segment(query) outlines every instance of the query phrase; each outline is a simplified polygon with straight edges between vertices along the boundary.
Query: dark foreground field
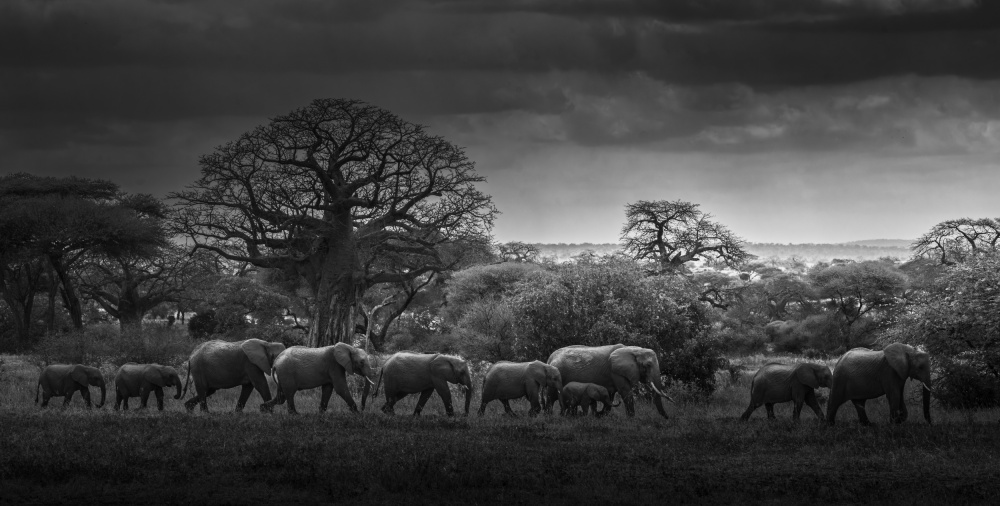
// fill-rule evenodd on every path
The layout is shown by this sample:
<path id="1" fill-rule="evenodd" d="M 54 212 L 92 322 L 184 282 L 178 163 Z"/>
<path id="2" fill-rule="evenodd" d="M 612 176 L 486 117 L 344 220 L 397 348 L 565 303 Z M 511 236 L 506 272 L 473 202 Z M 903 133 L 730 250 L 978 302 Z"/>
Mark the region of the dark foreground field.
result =
<path id="1" fill-rule="evenodd" d="M 556 416 L 511 419 L 499 415 L 495 405 L 486 416 L 450 419 L 440 415 L 440 402 L 432 399 L 420 420 L 403 414 L 390 418 L 372 410 L 359 416 L 346 413 L 338 399 L 332 413 L 316 415 L 314 404 L 305 403 L 303 415 L 244 413 L 231 413 L 233 396 L 212 399 L 213 413 L 188 415 L 171 399 L 166 413 L 82 409 L 78 398 L 70 409 L 39 410 L 33 405 L 34 383 L 22 371 L 4 374 L 0 397 L 0 503 L 102 502 L 107 503 L 220 503 L 224 504 L 314 502 L 381 503 L 558 503 L 758 503 L 799 504 L 804 502 L 959 503 L 991 502 L 1000 494 L 1000 432 L 994 412 L 966 413 L 934 412 L 939 421 L 933 426 L 924 425 L 911 402 L 911 420 L 901 426 L 887 426 L 884 402 L 868 409 L 877 426 L 859 427 L 852 409 L 842 410 L 837 427 L 826 427 L 806 412 L 800 425 L 791 424 L 787 407 L 779 411 L 779 420 L 767 422 L 762 409 L 746 424 L 736 420 L 746 396 L 741 383 L 717 393 L 711 402 L 670 405 L 671 419 L 663 420 L 648 406 L 641 406 L 639 415 L 631 420 L 619 412 L 601 419 L 566 419 Z"/>

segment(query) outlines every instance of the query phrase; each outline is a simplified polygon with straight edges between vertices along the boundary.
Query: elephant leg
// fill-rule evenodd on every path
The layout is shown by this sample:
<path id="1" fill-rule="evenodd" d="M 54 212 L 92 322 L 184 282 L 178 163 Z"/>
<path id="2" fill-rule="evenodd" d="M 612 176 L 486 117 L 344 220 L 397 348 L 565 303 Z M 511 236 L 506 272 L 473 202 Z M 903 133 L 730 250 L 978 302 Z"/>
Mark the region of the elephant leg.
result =
<path id="1" fill-rule="evenodd" d="M 82 388 L 81 391 L 81 395 L 84 400 L 87 409 L 91 409 L 92 407 L 91 399 L 90 395 L 89 388 Z"/>
<path id="2" fill-rule="evenodd" d="M 241 385 L 241 391 L 236 407 L 235 412 L 242 412 L 249 397 L 253 391 L 255 386 L 251 383 Z"/>
<path id="3" fill-rule="evenodd" d="M 116 391 L 116 399 L 114 409 L 116 411 L 120 410 L 122 402 L 122 396 L 121 391 L 117 390 Z"/>
<path id="4" fill-rule="evenodd" d="M 627 416 L 634 417 L 635 413 L 634 396 L 632 390 L 631 385 L 626 382 L 625 378 L 615 375 L 613 376 L 614 388 L 609 388 L 609 403 L 605 403 L 602 413 L 606 414 L 611 412 L 613 400 L 616 392 L 622 397 L 622 402 L 625 406 Z"/>
<path id="5" fill-rule="evenodd" d="M 421 392 L 415 410 L 413 414 L 415 416 L 419 416 L 421 411 L 426 403 L 430 397 L 434 392 L 434 388 L 430 388 L 425 390 Z"/>
<path id="6" fill-rule="evenodd" d="M 485 400 L 482 400 L 481 403 L 480 407 L 478 411 L 478 416 L 482 417 L 485 413 L 486 405 L 489 403 Z"/>
<path id="7" fill-rule="evenodd" d="M 804 401 L 814 412 L 819 419 L 822 420 L 825 418 L 821 407 L 820 407 L 814 391 L 810 390 L 806 392 Z"/>
<path id="8" fill-rule="evenodd" d="M 453 416 L 454 414 L 452 403 L 451 393 L 447 382 L 443 379 L 436 379 L 431 382 L 434 384 L 434 389 L 440 396 L 444 404 L 447 416 Z"/>
<path id="9" fill-rule="evenodd" d="M 162 388 L 157 387 L 153 390 L 156 397 L 158 411 L 164 411 L 164 394 Z"/>
<path id="10" fill-rule="evenodd" d="M 865 407 L 866 399 L 861 399 L 859 400 L 851 400 L 856 410 L 858 415 L 859 421 L 862 425 L 870 425 L 870 422 L 866 414 Z"/>
<path id="11" fill-rule="evenodd" d="M 839 408 L 845 401 L 842 395 L 832 389 L 831 390 L 827 408 L 827 421 L 829 425 L 834 425 L 836 418 L 836 414 Z"/>
<path id="12" fill-rule="evenodd" d="M 394 404 L 406 396 L 404 395 L 393 393 L 394 394 L 385 393 L 386 402 L 381 409 L 382 412 L 388 414 L 394 414 Z"/>
<path id="13" fill-rule="evenodd" d="M 297 409 L 295 405 L 294 396 L 295 398 L 296 391 L 292 390 L 285 394 L 284 395 L 285 401 L 287 402 L 288 414 L 297 414 Z"/>
<path id="14" fill-rule="evenodd" d="M 542 408 L 539 402 L 539 397 L 541 393 L 542 389 L 533 387 L 527 391 L 527 397 L 531 406 L 529 410 L 529 416 L 536 416 L 540 412 Z"/>
<path id="15" fill-rule="evenodd" d="M 886 397 L 890 407 L 890 420 L 894 423 L 902 423 L 907 419 L 908 415 L 903 397 L 902 388 L 890 388 L 886 389 Z"/>
<path id="16" fill-rule="evenodd" d="M 321 396 L 319 409 L 321 413 L 326 411 L 328 407 L 330 397 L 331 397 L 334 390 L 333 384 L 326 384 L 321 387 Z"/>
<path id="17" fill-rule="evenodd" d="M 346 379 L 333 382 L 333 389 L 347 404 L 352 413 L 358 413 L 359 411 L 347 385 Z"/>
<path id="18" fill-rule="evenodd" d="M 764 403 L 767 413 L 767 418 L 770 419 L 774 419 L 776 418 L 774 412 L 774 403 Z"/>
<path id="19" fill-rule="evenodd" d="M 248 366 L 248 370 L 247 372 L 251 382 L 251 387 L 257 390 L 264 402 L 272 401 L 272 399 L 266 377 L 263 372 L 262 372 L 254 366 Z M 244 398 L 238 406 L 238 411 L 241 411 L 247 399 Z M 249 398 L 249 392 L 246 397 Z"/>
<path id="20" fill-rule="evenodd" d="M 506 414 L 512 417 L 516 417 L 517 416 L 510 406 L 509 404 L 509 400 L 505 399 L 502 399 L 501 402 L 503 404 L 505 411 Z"/>
<path id="21" fill-rule="evenodd" d="M 741 420 L 744 421 L 748 420 L 753 412 L 758 408 L 759 408 L 761 404 L 757 404 L 751 401 L 748 407 L 741 416 Z"/>
<path id="22" fill-rule="evenodd" d="M 793 421 L 798 422 L 800 419 L 800 415 L 802 410 L 803 404 L 803 400 L 795 400 L 793 408 L 793 415 L 792 417 Z"/>
<path id="23" fill-rule="evenodd" d="M 548 387 L 548 393 L 547 397 L 545 401 L 545 412 L 551 415 L 554 404 L 559 397 L 559 392 L 556 388 L 552 387 Z M 565 408 L 560 401 L 561 405 L 561 412 L 565 412 Z"/>
<path id="24" fill-rule="evenodd" d="M 63 406 L 65 409 L 69 405 L 73 395 L 75 392 L 75 390 L 69 390 L 64 397 L 64 401 Z"/>
<path id="25" fill-rule="evenodd" d="M 145 385 L 140 388 L 140 409 L 146 409 L 148 405 L 148 401 L 149 395 L 151 391 L 151 387 L 145 386 Z"/>
<path id="26" fill-rule="evenodd" d="M 43 408 L 47 407 L 48 404 L 52 396 L 49 392 L 45 391 L 43 391 L 42 396 L 42 401 L 40 406 Z"/>

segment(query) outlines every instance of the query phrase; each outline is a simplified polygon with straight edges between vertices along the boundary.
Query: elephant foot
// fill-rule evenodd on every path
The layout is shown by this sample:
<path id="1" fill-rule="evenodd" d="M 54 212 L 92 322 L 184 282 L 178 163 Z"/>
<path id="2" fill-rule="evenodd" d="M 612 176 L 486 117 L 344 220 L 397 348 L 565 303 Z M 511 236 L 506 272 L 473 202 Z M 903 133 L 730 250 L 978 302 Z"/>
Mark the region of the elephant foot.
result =
<path id="1" fill-rule="evenodd" d="M 259 408 L 260 412 L 265 413 L 273 413 L 273 404 L 265 402 L 265 403 L 260 404 Z"/>

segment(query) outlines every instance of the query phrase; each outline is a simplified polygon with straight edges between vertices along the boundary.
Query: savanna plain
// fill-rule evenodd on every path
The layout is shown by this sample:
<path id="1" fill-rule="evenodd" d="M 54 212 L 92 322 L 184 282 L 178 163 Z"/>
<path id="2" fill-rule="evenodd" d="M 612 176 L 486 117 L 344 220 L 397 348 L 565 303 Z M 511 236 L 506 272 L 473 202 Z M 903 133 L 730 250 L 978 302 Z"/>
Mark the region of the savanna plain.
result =
<path id="1" fill-rule="evenodd" d="M 289 416 L 281 405 L 271 414 L 258 413 L 259 397 L 254 392 L 244 413 L 233 413 L 238 390 L 220 391 L 209 399 L 209 413 L 188 413 L 168 392 L 165 412 L 147 409 L 115 412 L 112 387 L 104 408 L 87 410 L 78 394 L 65 410 L 59 397 L 43 410 L 34 404 L 38 368 L 28 356 L 3 355 L 0 375 L 0 503 L 212 503 L 216 504 L 344 502 L 353 504 L 404 503 L 467 504 L 500 503 L 765 503 L 769 504 L 834 503 L 987 503 L 1000 493 L 1000 435 L 997 410 L 949 411 L 933 407 L 934 425 L 927 425 L 919 415 L 918 384 L 907 385 L 910 419 L 902 425 L 889 425 L 885 398 L 867 403 L 873 426 L 861 426 L 849 405 L 840 410 L 836 426 L 826 426 L 805 408 L 800 424 L 791 422 L 791 404 L 777 405 L 777 420 L 768 420 L 762 407 L 745 424 L 737 419 L 748 403 L 749 383 L 755 368 L 775 357 L 743 357 L 744 371 L 728 379 L 707 399 L 677 397 L 665 421 L 650 404 L 638 400 L 636 417 L 628 418 L 620 407 L 607 417 L 527 416 L 527 401 L 511 403 L 521 416 L 511 419 L 496 401 L 478 418 L 479 392 L 474 393 L 470 416 L 445 417 L 440 399 L 433 396 L 420 418 L 411 417 L 415 396 L 398 403 L 395 417 L 381 414 L 381 396 L 361 414 L 351 414 L 335 395 L 326 414 L 318 414 L 318 390 L 298 393 L 299 416 Z M 454 388 L 457 407 L 463 395 Z"/>

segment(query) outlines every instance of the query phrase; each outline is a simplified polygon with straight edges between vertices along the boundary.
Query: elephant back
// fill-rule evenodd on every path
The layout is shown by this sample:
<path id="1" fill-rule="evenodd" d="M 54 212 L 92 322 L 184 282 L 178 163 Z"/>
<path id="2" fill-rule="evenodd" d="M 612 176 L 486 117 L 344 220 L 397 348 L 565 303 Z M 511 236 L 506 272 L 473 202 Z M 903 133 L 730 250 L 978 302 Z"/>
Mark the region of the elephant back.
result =
<path id="1" fill-rule="evenodd" d="M 551 355 L 548 363 L 558 369 L 564 385 L 572 382 L 587 383 L 593 383 L 607 387 L 613 387 L 610 354 L 614 351 L 624 346 L 619 344 L 607 346 L 594 347 L 576 346 L 566 347 L 558 350 Z"/>

